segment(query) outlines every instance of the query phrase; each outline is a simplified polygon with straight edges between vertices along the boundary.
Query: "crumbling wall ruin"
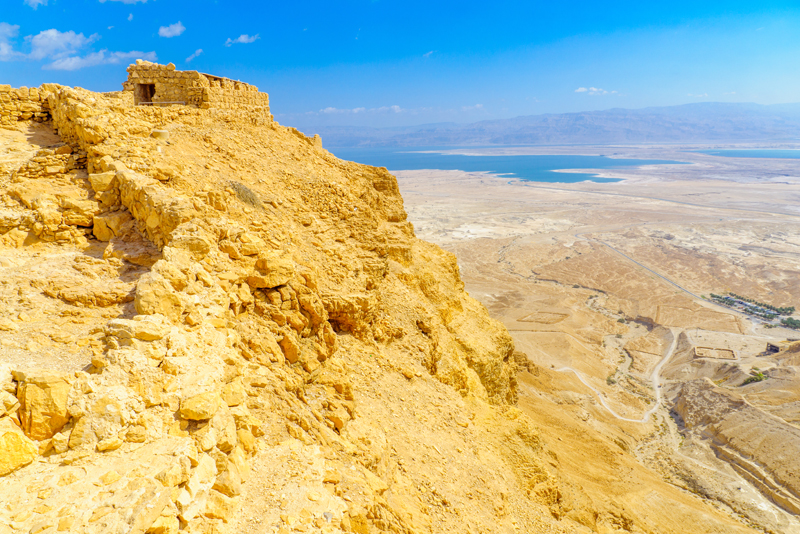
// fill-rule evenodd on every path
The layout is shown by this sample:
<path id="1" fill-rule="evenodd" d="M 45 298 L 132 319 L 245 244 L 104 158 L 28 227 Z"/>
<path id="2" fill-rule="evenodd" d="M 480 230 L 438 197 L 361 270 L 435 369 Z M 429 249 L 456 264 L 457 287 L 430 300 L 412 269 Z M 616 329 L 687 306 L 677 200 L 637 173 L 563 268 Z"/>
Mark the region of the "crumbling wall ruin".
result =
<path id="1" fill-rule="evenodd" d="M 212 108 L 234 109 L 239 108 L 262 108 L 265 114 L 269 114 L 269 101 L 268 94 L 259 92 L 257 87 L 245 83 L 194 71 L 177 71 L 174 64 L 162 65 L 140 60 L 131 65 L 127 69 L 129 75 L 128 80 L 123 83 L 124 90 L 133 92 L 135 105 L 183 104 L 205 109 Z"/>
<path id="2" fill-rule="evenodd" d="M 0 125 L 9 125 L 20 120 L 33 120 L 37 122 L 44 122 L 51 119 L 50 108 L 46 95 L 59 87 L 54 84 L 45 84 L 40 88 L 30 88 L 26 87 L 14 88 L 6 84 L 0 84 Z"/>

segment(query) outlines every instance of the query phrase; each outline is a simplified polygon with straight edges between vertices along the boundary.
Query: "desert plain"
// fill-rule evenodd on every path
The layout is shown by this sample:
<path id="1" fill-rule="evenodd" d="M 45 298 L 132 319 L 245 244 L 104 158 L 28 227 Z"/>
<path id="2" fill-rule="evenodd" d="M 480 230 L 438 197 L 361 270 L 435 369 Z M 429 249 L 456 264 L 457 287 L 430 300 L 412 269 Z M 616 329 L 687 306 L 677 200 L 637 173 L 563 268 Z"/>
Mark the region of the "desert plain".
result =
<path id="1" fill-rule="evenodd" d="M 800 384 L 796 371 L 799 331 L 771 324 L 711 301 L 707 295 L 734 293 L 780 307 L 800 304 L 800 160 L 720 157 L 695 152 L 708 149 L 757 147 L 712 145 L 544 147 L 458 149 L 460 154 L 572 154 L 681 161 L 681 165 L 653 165 L 597 171 L 601 177 L 622 179 L 613 183 L 539 183 L 485 173 L 433 170 L 395 171 L 416 235 L 456 254 L 467 291 L 508 327 L 527 372 L 520 373 L 520 407 L 535 420 L 548 442 L 557 444 L 561 475 L 572 481 L 586 500 L 652 517 L 677 513 L 696 496 L 757 529 L 770 532 L 799 532 L 799 510 Z M 798 148 L 789 144 L 757 148 Z"/>

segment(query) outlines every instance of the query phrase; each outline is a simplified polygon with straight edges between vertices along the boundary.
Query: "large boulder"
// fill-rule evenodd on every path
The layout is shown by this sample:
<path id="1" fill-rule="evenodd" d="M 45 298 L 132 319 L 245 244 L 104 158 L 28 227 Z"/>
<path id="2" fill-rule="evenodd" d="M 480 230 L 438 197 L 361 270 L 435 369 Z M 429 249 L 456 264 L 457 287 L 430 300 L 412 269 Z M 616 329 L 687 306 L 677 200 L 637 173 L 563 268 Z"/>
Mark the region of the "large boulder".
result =
<path id="1" fill-rule="evenodd" d="M 17 396 L 20 403 L 19 413 L 22 429 L 29 438 L 36 440 L 42 440 L 51 438 L 63 428 L 69 420 L 69 415 L 67 407 L 69 391 L 71 386 L 68 375 L 46 370 L 35 370 L 31 371 L 13 371 L 13 377 L 19 383 Z"/>
<path id="2" fill-rule="evenodd" d="M 212 418 L 223 404 L 223 400 L 219 394 L 215 392 L 207 392 L 182 400 L 180 407 L 180 414 L 184 419 L 193 420 L 207 420 Z"/>

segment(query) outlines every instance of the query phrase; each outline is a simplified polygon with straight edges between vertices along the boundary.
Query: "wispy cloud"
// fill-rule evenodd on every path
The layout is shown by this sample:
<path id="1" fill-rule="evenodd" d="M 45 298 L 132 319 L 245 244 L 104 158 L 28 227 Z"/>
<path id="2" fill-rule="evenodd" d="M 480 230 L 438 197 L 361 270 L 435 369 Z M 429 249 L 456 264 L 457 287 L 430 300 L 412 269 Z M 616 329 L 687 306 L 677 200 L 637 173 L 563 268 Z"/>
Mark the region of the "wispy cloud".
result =
<path id="1" fill-rule="evenodd" d="M 132 13 L 131 12 L 127 18 L 128 21 L 132 21 L 134 17 Z"/>
<path id="2" fill-rule="evenodd" d="M 172 24 L 168 26 L 162 26 L 159 28 L 158 35 L 161 37 L 170 38 L 180 36 L 186 29 L 182 24 L 180 20 L 176 23 Z"/>
<path id="3" fill-rule="evenodd" d="M 11 25 L 4 22 L 0 22 L 0 61 L 10 61 L 24 57 L 23 54 L 13 50 L 13 47 L 10 41 L 18 35 L 19 27 L 18 25 Z"/>
<path id="4" fill-rule="evenodd" d="M 141 3 L 145 3 L 148 1 L 146 0 L 99 0 L 100 2 L 101 3 L 105 3 L 107 1 L 117 2 L 121 2 L 125 4 L 135 4 L 141 2 Z"/>
<path id="5" fill-rule="evenodd" d="M 434 52 L 435 51 L 430 51 L 428 52 L 423 54 L 424 59 L 425 58 L 429 58 Z"/>
<path id="6" fill-rule="evenodd" d="M 234 44 L 248 44 L 254 42 L 260 38 L 260 34 L 255 34 L 257 35 L 252 36 L 245 34 L 241 34 L 238 38 L 234 39 L 228 38 L 225 44 L 226 47 L 230 47 Z"/>
<path id="7" fill-rule="evenodd" d="M 391 106 L 385 106 L 374 108 L 359 107 L 350 109 L 343 109 L 332 107 L 328 107 L 320 110 L 316 113 L 325 115 L 342 114 L 366 114 L 389 113 L 403 113 L 407 111 L 396 104 Z M 314 114 L 314 112 L 310 112 L 310 114 Z"/>
<path id="8" fill-rule="evenodd" d="M 100 38 L 97 33 L 87 37 L 82 33 L 77 34 L 73 31 L 61 32 L 55 29 L 45 30 L 34 36 L 28 36 L 24 39 L 31 44 L 30 59 L 39 60 L 47 58 L 59 58 L 71 55 Z"/>
<path id="9" fill-rule="evenodd" d="M 707 93 L 699 94 L 695 94 L 689 93 L 687 96 L 695 98 L 707 98 L 708 96 L 708 94 Z"/>
<path id="10" fill-rule="evenodd" d="M 726 92 L 722 94 L 727 96 L 731 95 L 736 95 L 736 92 L 734 91 L 730 91 L 732 92 Z"/>
<path id="11" fill-rule="evenodd" d="M 195 52 L 188 57 L 186 59 L 186 63 L 190 62 L 197 57 L 203 53 L 203 50 L 201 49 L 197 49 Z"/>
<path id="12" fill-rule="evenodd" d="M 573 92 L 578 93 L 587 93 L 590 95 L 599 95 L 618 94 L 617 90 L 608 91 L 604 89 L 595 87 L 580 87 Z"/>
<path id="13" fill-rule="evenodd" d="M 476 104 L 472 106 L 462 106 L 461 110 L 464 111 L 475 111 L 482 110 L 483 108 L 483 104 Z"/>
<path id="14" fill-rule="evenodd" d="M 83 34 L 72 31 L 62 32 L 55 29 L 44 30 L 35 35 L 25 36 L 25 42 L 30 45 L 30 52 L 26 54 L 14 49 L 12 40 L 18 36 L 19 26 L 0 22 L 0 61 L 21 61 L 25 60 L 48 61 L 42 68 L 46 70 L 75 70 L 87 67 L 105 64 L 116 64 L 138 58 L 154 61 L 158 59 L 155 52 L 132 51 L 128 52 L 110 52 L 106 49 L 96 52 L 84 53 L 84 49 L 101 37 L 96 34 L 87 37 Z"/>
<path id="15" fill-rule="evenodd" d="M 25 4 L 31 7 L 35 10 L 37 9 L 39 5 L 43 5 L 47 6 L 48 0 L 24 0 Z"/>
<path id="16" fill-rule="evenodd" d="M 45 66 L 44 70 L 62 70 L 71 71 L 94 66 L 106 64 L 118 64 L 124 62 L 128 62 L 135 59 L 142 59 L 155 62 L 157 60 L 157 56 L 155 52 L 142 52 L 138 51 L 122 52 L 109 52 L 105 49 L 82 57 L 76 56 L 59 59 Z"/>

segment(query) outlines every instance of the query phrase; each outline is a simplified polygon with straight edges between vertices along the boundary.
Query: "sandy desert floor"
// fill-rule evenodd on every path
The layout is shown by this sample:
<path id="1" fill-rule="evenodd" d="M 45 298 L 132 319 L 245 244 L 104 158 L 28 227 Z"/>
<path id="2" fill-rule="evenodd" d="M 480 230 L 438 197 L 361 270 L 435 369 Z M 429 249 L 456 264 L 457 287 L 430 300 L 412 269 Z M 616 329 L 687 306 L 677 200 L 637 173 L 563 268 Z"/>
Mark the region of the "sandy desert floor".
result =
<path id="1" fill-rule="evenodd" d="M 800 160 L 722 158 L 687 151 L 721 146 L 639 147 L 562 147 L 465 150 L 460 153 L 599 154 L 616 157 L 671 159 L 689 163 L 602 171 L 602 176 L 624 179 L 616 183 L 531 183 L 479 173 L 431 170 L 395 172 L 417 235 L 456 254 L 468 290 L 511 330 L 518 348 L 532 361 L 531 372 L 521 374 L 521 406 L 534 417 L 551 440 L 561 440 L 566 419 L 576 433 L 594 432 L 598 440 L 617 445 L 663 479 L 704 498 L 747 523 L 770 532 L 800 532 L 797 511 L 760 486 L 761 480 L 750 480 L 721 456 L 713 443 L 686 429 L 672 411 L 684 383 L 704 377 L 744 398 L 751 405 L 776 416 L 792 433 L 798 418 L 799 383 L 789 360 L 764 357 L 765 344 L 800 338 L 800 332 L 781 327 L 767 328 L 763 323 L 702 298 L 710 293 L 734 292 L 777 306 L 800 306 Z M 575 481 L 592 499 L 617 498 L 623 501 L 635 493 L 633 484 L 611 484 L 618 474 L 600 469 L 597 473 L 574 472 Z M 770 378 L 759 384 L 741 385 L 748 376 L 765 371 Z M 568 417 L 555 426 L 553 409 Z"/>

